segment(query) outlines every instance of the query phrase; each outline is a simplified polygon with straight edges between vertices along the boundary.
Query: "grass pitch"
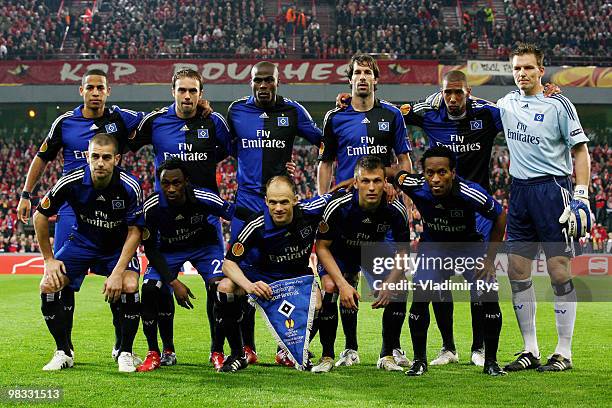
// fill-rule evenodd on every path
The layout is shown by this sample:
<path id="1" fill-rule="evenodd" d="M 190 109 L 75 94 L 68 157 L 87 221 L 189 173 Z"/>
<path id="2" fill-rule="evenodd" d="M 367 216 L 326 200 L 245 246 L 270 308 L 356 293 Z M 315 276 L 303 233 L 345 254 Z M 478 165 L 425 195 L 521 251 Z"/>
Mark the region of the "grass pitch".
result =
<path id="1" fill-rule="evenodd" d="M 28 388 L 63 387 L 63 399 L 54 405 L 65 407 L 113 407 L 288 406 L 354 407 L 403 405 L 428 406 L 612 406 L 612 326 L 610 322 L 612 303 L 583 303 L 579 305 L 574 341 L 574 369 L 566 372 L 544 374 L 533 371 L 510 374 L 503 378 L 491 378 L 482 374 L 480 369 L 468 364 L 471 339 L 469 304 L 460 302 L 455 305 L 455 335 L 461 364 L 431 368 L 422 378 L 408 378 L 404 374 L 379 371 L 375 366 L 381 342 L 381 311 L 372 311 L 367 303 L 362 303 L 359 315 L 360 366 L 336 369 L 323 376 L 273 365 L 276 346 L 259 315 L 256 324 L 256 340 L 261 363 L 238 373 L 226 375 L 214 372 L 208 360 L 209 337 L 205 311 L 205 291 L 201 279 L 195 275 L 183 278 L 197 296 L 196 309 L 188 311 L 178 307 L 175 323 L 175 341 L 179 365 L 148 373 L 120 374 L 110 355 L 114 338 L 110 311 L 101 294 L 103 278 L 89 275 L 76 299 L 75 325 L 73 335 L 76 358 L 75 368 L 50 373 L 40 370 L 52 356 L 54 346 L 40 313 L 39 276 L 15 276 L 1 275 L 0 280 L 1 347 L 4 356 L 0 361 L 0 406 L 15 406 L 7 397 L 9 388 Z M 511 304 L 503 302 L 504 321 L 499 354 L 501 365 L 511 360 L 522 344 Z M 552 303 L 541 302 L 538 307 L 538 336 L 543 357 L 554 351 L 556 336 Z M 434 357 L 441 343 L 433 315 L 428 347 L 430 359 Z M 135 342 L 135 351 L 143 357 L 146 353 L 146 341 L 140 331 Z M 406 321 L 402 335 L 402 345 L 410 357 L 411 347 Z M 343 349 L 344 339 L 340 327 L 336 348 L 337 355 Z M 321 349 L 317 336 L 311 350 L 319 357 Z"/>

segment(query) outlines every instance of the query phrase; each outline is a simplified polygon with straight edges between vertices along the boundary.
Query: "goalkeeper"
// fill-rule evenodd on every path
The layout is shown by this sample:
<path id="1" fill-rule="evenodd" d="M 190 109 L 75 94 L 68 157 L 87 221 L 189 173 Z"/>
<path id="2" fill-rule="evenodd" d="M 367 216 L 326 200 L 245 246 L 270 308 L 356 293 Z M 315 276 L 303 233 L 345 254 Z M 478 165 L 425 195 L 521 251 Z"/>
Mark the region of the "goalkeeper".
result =
<path id="1" fill-rule="evenodd" d="M 511 53 L 514 79 L 519 89 L 511 92 L 498 101 L 511 160 L 509 172 L 513 179 L 510 191 L 510 200 L 507 222 L 507 238 L 509 245 L 509 275 L 515 312 L 525 346 L 516 360 L 505 367 L 508 372 L 534 368 L 541 372 L 566 370 L 572 368 L 571 344 L 576 317 L 577 297 L 570 271 L 570 258 L 575 255 L 573 242 L 591 230 L 591 217 L 588 198 L 588 188 L 590 173 L 590 160 L 587 144 L 588 140 L 582 128 L 573 104 L 565 96 L 557 95 L 544 99 L 541 80 L 544 72 L 542 51 L 532 44 L 521 44 Z M 545 364 L 541 366 L 535 326 L 536 301 L 531 275 L 532 259 L 538 254 L 540 243 L 545 253 L 554 296 L 554 305 L 558 342 L 554 352 Z M 576 184 L 573 194 L 570 178 L 575 167 Z"/>

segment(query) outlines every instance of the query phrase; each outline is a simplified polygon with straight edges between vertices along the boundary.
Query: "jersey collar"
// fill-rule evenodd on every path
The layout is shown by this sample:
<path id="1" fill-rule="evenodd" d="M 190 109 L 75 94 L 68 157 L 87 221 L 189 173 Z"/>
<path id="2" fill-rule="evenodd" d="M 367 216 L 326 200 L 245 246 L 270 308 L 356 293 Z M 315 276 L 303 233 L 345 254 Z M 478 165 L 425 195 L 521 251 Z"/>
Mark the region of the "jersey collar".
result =
<path id="1" fill-rule="evenodd" d="M 193 188 L 190 184 L 187 184 L 186 189 L 186 200 L 182 207 L 183 207 L 189 203 L 193 203 L 197 202 Z M 163 191 L 159 190 L 159 207 L 162 208 L 169 208 L 170 206 Z"/>
<path id="2" fill-rule="evenodd" d="M 274 108 L 284 105 L 285 101 L 284 97 L 281 96 L 277 94 L 275 104 L 271 107 Z M 255 108 L 263 110 L 263 109 L 256 105 L 255 97 L 251 95 L 252 96 L 249 96 L 246 102 L 246 104 L 251 105 L 253 105 Z"/>
<path id="3" fill-rule="evenodd" d="M 349 99 L 347 108 L 344 110 L 347 112 L 349 112 L 366 113 L 370 111 L 361 111 L 359 112 L 355 111 L 352 105 L 350 100 Z M 374 100 L 374 104 L 372 109 L 376 108 L 380 108 L 382 106 L 380 102 L 380 99 L 376 98 Z"/>
<path id="4" fill-rule="evenodd" d="M 88 164 L 84 166 L 85 172 L 84 170 L 83 185 L 88 186 L 93 186 L 92 176 L 91 174 L 91 170 Z M 113 175 L 112 176 L 111 181 L 107 187 L 114 185 L 118 182 L 119 178 L 120 168 L 117 166 L 115 166 L 113 171 Z"/>
<path id="5" fill-rule="evenodd" d="M 78 106 L 73 110 L 73 114 L 72 116 L 76 118 L 84 118 L 83 113 L 83 111 L 84 105 L 82 104 Z M 105 106 L 103 114 L 102 118 L 107 116 L 110 115 L 111 111 L 112 110 Z M 98 118 L 94 119 L 89 119 L 87 120 L 92 120 L 100 119 Z"/>
<path id="6" fill-rule="evenodd" d="M 299 205 L 299 204 L 293 207 L 293 219 L 291 223 L 285 226 L 280 227 L 275 224 L 274 223 L 268 208 L 267 209 L 267 205 L 264 209 L 264 224 L 266 236 L 275 235 L 290 230 L 294 230 L 296 225 L 297 225 L 303 217 L 303 213 Z"/>

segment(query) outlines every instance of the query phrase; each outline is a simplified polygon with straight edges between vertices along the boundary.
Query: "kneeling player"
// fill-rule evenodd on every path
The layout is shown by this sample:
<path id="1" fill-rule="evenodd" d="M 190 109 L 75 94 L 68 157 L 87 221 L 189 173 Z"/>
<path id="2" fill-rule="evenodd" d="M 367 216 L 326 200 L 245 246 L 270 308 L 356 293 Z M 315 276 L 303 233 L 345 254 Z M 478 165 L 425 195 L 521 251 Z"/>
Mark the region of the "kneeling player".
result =
<path id="1" fill-rule="evenodd" d="M 424 175 L 413 175 L 402 171 L 395 177 L 399 188 L 413 200 L 424 220 L 424 229 L 418 255 L 424 259 L 439 257 L 469 257 L 475 259 L 484 255 L 484 245 L 466 244 L 466 251 L 455 244 L 461 242 L 482 242 L 484 237 L 476 230 L 475 211 L 494 222 L 482 271 L 466 271 L 463 276 L 471 285 L 471 301 L 482 303 L 484 310 L 484 333 L 485 355 L 484 372 L 493 376 L 506 374 L 497 363 L 497 351 L 502 322 L 501 312 L 496 290 L 476 290 L 481 287 L 494 287 L 482 285 L 478 286 L 478 280 L 483 280 L 488 283 L 495 283 L 495 270 L 493 264 L 498 245 L 503 239 L 506 216 L 502 207 L 477 184 L 462 179 L 455 174 L 455 154 L 446 147 L 434 147 L 425 152 L 422 158 Z M 405 374 L 412 376 L 420 376 L 427 370 L 426 346 L 429 321 L 429 302 L 444 302 L 450 299 L 445 290 L 429 289 L 428 283 L 441 283 L 449 279 L 455 270 L 448 272 L 437 266 L 432 267 L 419 268 L 414 276 L 415 288 L 414 298 L 410 309 L 409 322 L 414 351 L 414 364 Z M 444 245 L 430 243 L 449 243 Z M 479 246 L 483 252 L 478 252 Z"/>
<path id="2" fill-rule="evenodd" d="M 144 202 L 144 210 L 146 226 L 143 235 L 145 249 L 150 265 L 144 277 L 142 288 L 142 322 L 149 349 L 144 363 L 138 367 L 138 371 L 151 371 L 162 365 L 176 365 L 176 356 L 174 350 L 173 327 L 174 307 L 173 292 L 179 305 L 188 309 L 194 308 L 189 299 L 194 297 L 187 286 L 178 280 L 178 274 L 184 262 L 190 262 L 202 277 L 207 285 L 215 285 L 224 276 L 220 266 L 223 261 L 223 243 L 219 241 L 215 226 L 209 222 L 210 215 L 230 220 L 234 214 L 234 205 L 222 200 L 218 195 L 207 189 L 191 187 L 183 161 L 177 159 L 169 159 L 162 163 L 157 170 L 157 177 L 160 181 L 161 193 L 154 193 Z M 213 355 L 213 363 L 217 369 L 223 365 L 223 350 L 214 350 Z M 161 355 L 157 341 L 157 329 L 159 325 L 165 354 Z"/>
<path id="3" fill-rule="evenodd" d="M 105 281 L 103 290 L 106 300 L 111 303 L 120 302 L 122 338 L 118 359 L 119 371 L 134 372 L 139 362 L 132 352 L 132 345 L 138 329 L 140 315 L 139 310 L 138 282 L 140 267 L 135 252 L 140 242 L 141 234 L 140 229 L 144 223 L 142 215 L 142 194 L 140 185 L 136 179 L 117 166 L 120 156 L 116 139 L 109 134 L 98 134 L 89 141 L 88 156 L 88 165 L 78 168 L 62 177 L 43 199 L 34 217 L 34 225 L 41 252 L 45 260 L 45 271 L 40 285 L 42 305 L 41 309 L 47 325 L 56 343 L 57 349 L 53 358 L 43 369 L 48 371 L 72 367 L 74 362 L 68 339 L 67 324 L 62 297 L 62 289 L 68 286 L 78 292 L 88 270 L 108 277 Z M 49 217 L 56 214 L 63 203 L 68 203 L 76 214 L 76 222 L 69 238 L 55 255 L 52 251 L 49 236 Z"/>
<path id="4" fill-rule="evenodd" d="M 357 323 L 357 301 L 359 297 L 356 288 L 359 277 L 361 257 L 360 253 L 362 244 L 385 241 L 390 234 L 393 242 L 409 242 L 408 214 L 405 207 L 398 199 L 388 204 L 384 191 L 385 185 L 385 168 L 381 159 L 375 156 L 364 156 L 358 160 L 354 170 L 354 191 L 335 195 L 325 211 L 317 236 L 316 250 L 320 265 L 319 272 L 329 274 L 335 284 L 331 288 L 325 287 L 322 310 L 319 315 L 320 338 L 323 348 L 322 357 L 319 364 L 313 368 L 312 372 L 328 372 L 333 368 L 335 354 L 334 347 L 338 318 L 337 298 L 340 298 L 343 324 L 347 333 L 354 333 L 353 338 L 347 337 L 347 346 L 336 366 L 358 364 L 356 329 Z M 390 299 L 390 291 L 379 291 L 377 300 L 372 304 L 373 308 L 384 307 L 383 320 L 383 343 L 377 367 L 390 371 L 404 371 L 400 365 L 410 365 L 400 347 L 401 328 L 405 319 L 406 307 L 406 298 Z M 339 294 L 334 293 L 337 286 Z"/>
<path id="5" fill-rule="evenodd" d="M 238 324 L 242 316 L 240 297 L 247 293 L 269 300 L 274 295 L 269 285 L 276 281 L 314 274 L 308 265 L 317 228 L 331 195 L 327 194 L 308 200 L 299 201 L 293 181 L 285 176 L 274 176 L 266 184 L 265 209 L 246 223 L 231 246 L 223 263 L 223 272 L 230 279 L 223 279 L 218 288 L 218 303 L 222 324 L 232 351 L 220 372 L 233 372 L 246 367 L 247 362 L 242 349 L 242 340 Z M 244 272 L 238 264 L 248 256 L 253 262 L 253 267 Z M 317 310 L 320 306 L 320 292 L 315 290 Z"/>
<path id="6" fill-rule="evenodd" d="M 193 296 L 189 288 L 178 280 L 178 274 L 183 264 L 188 261 L 193 265 L 208 285 L 215 285 L 223 276 L 221 269 L 223 258 L 223 243 L 219 240 L 215 226 L 209 222 L 210 215 L 231 220 L 235 206 L 222 200 L 218 195 L 207 189 L 192 187 L 189 183 L 189 178 L 183 162 L 177 159 L 169 159 L 161 164 L 157 171 L 157 176 L 160 181 L 161 193 L 154 193 L 144 202 L 144 211 L 146 224 L 143 236 L 146 254 L 150 264 L 144 277 L 142 292 L 142 308 L 143 330 L 147 339 L 149 351 L 143 364 L 138 367 L 138 371 L 151 371 L 162 365 L 176 365 L 173 337 L 174 302 L 172 298 L 173 292 L 179 305 L 188 309 L 194 308 L 190 300 Z M 224 359 L 223 352 L 215 350 L 213 354 L 213 364 L 217 369 L 222 366 Z M 165 364 L 159 349 L 157 339 L 157 329 L 159 325 L 164 348 Z"/>

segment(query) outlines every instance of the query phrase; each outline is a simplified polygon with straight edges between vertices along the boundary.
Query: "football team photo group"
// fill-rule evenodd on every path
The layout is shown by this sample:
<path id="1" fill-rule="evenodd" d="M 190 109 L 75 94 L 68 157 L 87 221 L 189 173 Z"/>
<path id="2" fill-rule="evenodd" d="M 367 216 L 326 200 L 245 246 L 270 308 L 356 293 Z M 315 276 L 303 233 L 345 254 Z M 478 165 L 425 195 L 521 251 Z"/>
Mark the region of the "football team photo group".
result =
<path id="1" fill-rule="evenodd" d="M 589 271 L 606 262 L 607 233 L 595 238 L 612 214 L 612 200 L 598 190 L 610 184 L 608 142 L 594 142 L 561 77 L 548 74 L 548 62 L 560 53 L 543 44 L 550 36 L 512 43 L 505 55 L 507 90 L 494 97 L 478 97 L 484 82 L 463 65 L 441 70 L 436 88 L 413 85 L 407 100 L 388 102 L 385 93 L 388 48 L 368 53 L 360 35 L 368 22 L 366 2 L 335 2 L 335 18 L 355 28 L 342 67 L 344 89 L 328 101 L 322 115 L 300 100 L 307 84 L 286 86 L 287 69 L 277 62 L 301 34 L 303 54 L 318 52 L 319 42 L 308 35 L 316 21 L 315 1 L 282 6 L 282 35 L 260 48 L 239 83 L 224 89 L 243 93 L 227 106 L 216 99 L 203 72 L 177 64 L 165 72 L 167 100 L 150 111 L 113 97 L 119 76 L 100 64 L 83 69 L 69 89 L 77 107 L 59 110 L 46 125 L 45 137 L 34 141 L 13 201 L 5 205 L 15 222 L 7 227 L 30 231 L 40 260 L 38 286 L 17 273 L 7 277 L 5 316 L 25 306 L 26 325 L 14 314 L 5 320 L 8 360 L 22 360 L 31 376 L 3 379 L 1 401 L 15 402 L 18 388 L 37 391 L 24 399 L 55 401 L 41 390 L 61 387 L 65 399 L 75 406 L 164 405 L 282 406 L 315 404 L 381 406 L 404 404 L 436 406 L 461 405 L 600 405 L 610 404 L 609 306 L 585 295 L 585 281 L 608 289 L 604 276 L 590 282 L 575 268 L 587 245 L 601 256 L 587 259 Z M 494 0 L 467 5 L 456 1 L 462 23 L 492 40 Z M 212 2 L 205 15 L 220 20 L 259 2 Z M 425 3 L 412 8 L 417 17 L 456 5 Z M 122 36 L 119 21 L 115 33 L 81 31 L 82 38 Z M 223 45 L 227 28 L 219 24 L 209 41 Z M 78 19 L 95 21 L 103 2 Z M 405 49 L 427 38 L 411 31 Z M 134 21 L 146 39 L 154 25 Z M 505 161 L 508 184 L 493 163 Z M 331 36 L 318 60 L 325 63 Z M 393 2 L 389 13 L 407 13 Z M 571 10 L 585 2 L 562 1 Z M 171 18 L 156 10 L 152 21 Z M 192 2 L 186 1 L 179 11 L 188 13 Z M 138 60 L 139 51 L 125 50 Z M 339 24 L 337 44 L 344 34 Z"/>

